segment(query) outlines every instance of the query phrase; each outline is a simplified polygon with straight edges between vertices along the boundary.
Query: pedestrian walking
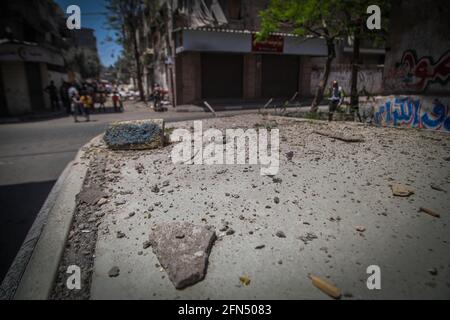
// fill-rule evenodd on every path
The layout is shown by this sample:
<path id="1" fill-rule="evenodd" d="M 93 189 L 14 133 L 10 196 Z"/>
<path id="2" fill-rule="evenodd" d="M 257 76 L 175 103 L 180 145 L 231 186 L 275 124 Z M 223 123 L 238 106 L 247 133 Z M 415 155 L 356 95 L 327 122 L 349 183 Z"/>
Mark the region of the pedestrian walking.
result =
<path id="1" fill-rule="evenodd" d="M 112 98 L 114 110 L 115 112 L 119 112 L 119 110 L 121 102 L 120 96 L 118 92 L 114 90 Z"/>
<path id="2" fill-rule="evenodd" d="M 343 89 L 339 85 L 337 81 L 333 81 L 331 89 L 331 92 L 329 100 L 329 121 L 332 121 L 334 112 L 341 106 L 344 100 L 345 95 Z"/>
<path id="3" fill-rule="evenodd" d="M 103 84 L 102 83 L 98 89 L 98 96 L 97 94 L 99 106 L 99 111 L 104 112 L 106 112 L 106 106 L 105 108 L 106 98 L 106 92 L 105 88 Z"/>
<path id="4" fill-rule="evenodd" d="M 54 83 L 54 81 L 51 81 L 49 85 L 44 89 L 45 92 L 49 94 L 50 101 L 51 105 L 51 110 L 54 111 L 58 111 L 60 108 L 59 104 L 58 99 L 57 89 Z"/>
<path id="5" fill-rule="evenodd" d="M 60 95 L 63 106 L 65 109 L 67 114 L 70 114 L 71 112 L 71 103 L 68 90 L 69 90 L 69 86 L 67 82 L 63 81 L 62 85 L 60 87 Z"/>
<path id="6" fill-rule="evenodd" d="M 73 95 L 72 94 L 71 102 L 72 108 L 72 112 L 74 119 L 74 120 L 76 123 L 80 121 L 78 121 L 78 116 L 84 114 L 83 106 L 80 95 L 77 93 Z"/>
<path id="7" fill-rule="evenodd" d="M 88 123 L 90 120 L 90 111 L 92 104 L 92 99 L 88 93 L 86 92 L 88 91 L 83 91 L 80 98 L 80 101 L 82 105 L 82 109 Z"/>
<path id="8" fill-rule="evenodd" d="M 71 101 L 74 96 L 79 94 L 79 92 L 77 86 L 75 82 L 71 83 L 68 89 L 68 96 Z"/>
<path id="9" fill-rule="evenodd" d="M 161 87 L 158 83 L 156 83 L 153 88 L 153 92 L 152 93 L 154 110 L 157 112 L 163 111 L 162 109 L 163 91 Z"/>
<path id="10" fill-rule="evenodd" d="M 69 87 L 68 90 L 68 95 L 70 100 L 71 106 L 71 112 L 74 117 L 74 121 L 78 123 L 77 116 L 82 114 L 82 112 L 80 103 L 79 98 L 80 98 L 78 90 L 75 82 L 72 82 Z"/>

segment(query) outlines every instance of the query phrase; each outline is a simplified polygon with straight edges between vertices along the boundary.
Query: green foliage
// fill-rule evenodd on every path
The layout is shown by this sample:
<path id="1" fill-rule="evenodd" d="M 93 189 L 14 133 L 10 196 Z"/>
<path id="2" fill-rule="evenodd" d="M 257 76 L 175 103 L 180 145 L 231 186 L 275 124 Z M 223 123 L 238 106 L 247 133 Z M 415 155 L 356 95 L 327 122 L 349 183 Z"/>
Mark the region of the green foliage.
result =
<path id="1" fill-rule="evenodd" d="M 110 29 L 115 31 L 115 41 L 123 46 L 126 51 L 132 47 L 132 42 L 143 22 L 145 14 L 149 9 L 149 7 L 153 1 L 145 0 L 106 0 L 106 8 L 108 12 L 107 19 L 107 26 Z"/>
<path id="2" fill-rule="evenodd" d="M 270 33 L 287 29 L 298 35 L 305 36 L 309 36 L 333 38 L 344 34 L 344 28 L 338 17 L 341 13 L 337 10 L 341 5 L 342 0 L 272 0 L 269 6 L 265 11 L 261 12 L 262 26 L 259 36 L 263 38 L 267 37 Z"/>
<path id="3" fill-rule="evenodd" d="M 121 83 L 126 83 L 129 81 L 131 74 L 134 74 L 135 70 L 135 64 L 134 59 L 131 54 L 124 51 L 113 66 L 109 67 L 112 68 L 109 70 L 114 78 L 115 79 Z"/>
<path id="4" fill-rule="evenodd" d="M 126 55 L 131 52 L 132 52 L 134 60 L 134 77 L 137 81 L 137 85 L 139 90 L 141 100 L 145 101 L 145 95 L 142 78 L 143 78 L 142 56 L 142 46 L 138 39 L 144 31 L 144 23 L 148 17 L 149 12 L 155 1 L 145 0 L 108 0 L 106 7 L 109 13 L 108 16 L 108 24 L 110 28 L 116 31 L 116 35 L 118 42 L 122 44 Z"/>
<path id="5" fill-rule="evenodd" d="M 271 0 L 269 7 L 260 13 L 261 19 L 261 30 L 258 34 L 258 40 L 266 40 L 272 32 L 292 32 L 300 36 L 320 38 L 325 40 L 327 48 L 327 57 L 324 67 L 324 72 L 320 83 L 316 90 L 315 96 L 310 109 L 313 113 L 317 112 L 319 103 L 321 103 L 326 84 L 328 80 L 331 64 L 336 55 L 335 46 L 335 39 L 355 38 L 359 44 L 361 39 L 367 39 L 375 43 L 384 40 L 388 26 L 391 0 Z M 382 30 L 371 31 L 367 29 L 366 22 L 369 16 L 367 10 L 370 5 L 378 5 L 382 12 Z M 352 83 L 358 79 L 353 76 Z M 356 45 L 356 51 L 360 47 Z"/>
<path id="6" fill-rule="evenodd" d="M 322 37 L 326 39 L 353 35 L 357 31 L 363 31 L 365 37 L 374 38 L 385 35 L 387 30 L 390 10 L 390 0 L 272 0 L 268 8 L 260 13 L 262 21 L 262 27 L 259 36 L 262 39 L 266 38 L 271 33 L 287 29 L 300 36 L 305 36 Z M 383 30 L 379 31 L 371 31 L 365 28 L 367 17 L 368 19 L 367 8 L 371 5 L 378 5 L 382 10 L 382 24 Z"/>

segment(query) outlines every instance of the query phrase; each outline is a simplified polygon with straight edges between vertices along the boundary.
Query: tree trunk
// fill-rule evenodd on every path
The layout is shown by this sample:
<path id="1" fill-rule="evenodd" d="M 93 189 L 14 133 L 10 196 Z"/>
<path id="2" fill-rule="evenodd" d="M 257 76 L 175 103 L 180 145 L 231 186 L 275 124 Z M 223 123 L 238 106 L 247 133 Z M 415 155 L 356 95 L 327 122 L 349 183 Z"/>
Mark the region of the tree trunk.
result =
<path id="1" fill-rule="evenodd" d="M 315 96 L 311 106 L 310 112 L 315 113 L 318 111 L 319 105 L 323 99 L 325 88 L 327 84 L 329 76 L 331 70 L 331 66 L 332 62 L 336 56 L 335 48 L 334 39 L 327 39 L 326 44 L 327 42 L 327 57 L 322 78 L 316 90 Z"/>
<path id="2" fill-rule="evenodd" d="M 352 62 L 351 83 L 351 105 L 352 109 L 356 109 L 357 108 L 359 103 L 358 86 L 358 74 L 360 51 L 360 37 L 357 31 L 354 35 L 353 52 Z"/>
<path id="3" fill-rule="evenodd" d="M 145 103 L 145 94 L 142 81 L 142 68 L 141 64 L 139 51 L 137 39 L 137 31 L 138 30 L 134 29 L 132 39 L 133 37 L 133 44 L 134 56 L 136 64 L 136 72 L 138 88 L 140 99 L 140 101 L 144 101 Z"/>
<path id="4" fill-rule="evenodd" d="M 176 106 L 176 76 L 175 67 L 176 69 L 175 58 L 175 45 L 173 37 L 173 22 L 174 24 L 173 15 L 173 9 L 172 4 L 169 0 L 167 3 L 168 20 L 167 18 L 167 30 L 166 39 L 167 43 L 168 55 L 170 58 L 172 63 L 168 67 L 168 71 L 170 91 L 171 92 L 170 97 L 171 102 L 174 109 Z"/>

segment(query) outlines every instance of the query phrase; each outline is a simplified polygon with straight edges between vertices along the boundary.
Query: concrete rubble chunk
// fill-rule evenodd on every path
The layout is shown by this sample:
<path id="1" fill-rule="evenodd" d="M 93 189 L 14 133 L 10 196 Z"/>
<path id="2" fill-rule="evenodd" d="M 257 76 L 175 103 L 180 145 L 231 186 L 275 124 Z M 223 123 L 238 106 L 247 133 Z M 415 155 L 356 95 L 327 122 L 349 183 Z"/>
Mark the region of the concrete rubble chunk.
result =
<path id="1" fill-rule="evenodd" d="M 98 203 L 102 198 L 107 198 L 107 194 L 102 191 L 101 187 L 96 185 L 92 185 L 92 186 L 84 188 L 83 189 L 77 196 L 77 202 L 82 203 L 84 203 L 88 205 L 94 205 Z"/>
<path id="2" fill-rule="evenodd" d="M 393 195 L 399 197 L 408 197 L 414 194 L 414 190 L 412 188 L 398 184 L 394 184 L 391 188 L 392 188 Z"/>
<path id="3" fill-rule="evenodd" d="M 108 276 L 112 278 L 115 278 L 119 276 L 120 274 L 120 269 L 116 266 L 114 267 L 112 267 L 108 273 Z"/>
<path id="4" fill-rule="evenodd" d="M 205 278 L 207 267 L 209 254 L 216 237 L 215 230 L 211 227 L 199 226 L 184 222 L 159 223 L 152 228 L 149 239 L 152 248 L 160 263 L 165 270 L 176 289 L 182 289 L 195 284 Z"/>
<path id="5" fill-rule="evenodd" d="M 154 119 L 150 120 L 140 120 L 116 122 L 109 125 L 104 136 L 104 140 L 108 147 L 109 148 L 115 150 L 136 150 L 155 149 L 164 146 L 164 120 L 160 119 Z"/>

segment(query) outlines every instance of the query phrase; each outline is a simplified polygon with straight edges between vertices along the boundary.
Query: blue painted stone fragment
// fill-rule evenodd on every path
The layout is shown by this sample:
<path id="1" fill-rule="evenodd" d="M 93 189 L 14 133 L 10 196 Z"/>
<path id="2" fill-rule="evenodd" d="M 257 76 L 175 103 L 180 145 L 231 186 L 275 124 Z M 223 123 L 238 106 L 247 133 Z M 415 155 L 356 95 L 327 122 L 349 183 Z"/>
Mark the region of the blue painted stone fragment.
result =
<path id="1" fill-rule="evenodd" d="M 142 120 L 118 122 L 109 125 L 104 136 L 104 140 L 109 148 L 117 150 L 135 150 L 152 149 L 160 147 L 164 145 L 164 120 L 157 119 L 155 120 Z"/>

